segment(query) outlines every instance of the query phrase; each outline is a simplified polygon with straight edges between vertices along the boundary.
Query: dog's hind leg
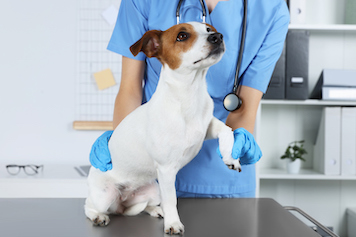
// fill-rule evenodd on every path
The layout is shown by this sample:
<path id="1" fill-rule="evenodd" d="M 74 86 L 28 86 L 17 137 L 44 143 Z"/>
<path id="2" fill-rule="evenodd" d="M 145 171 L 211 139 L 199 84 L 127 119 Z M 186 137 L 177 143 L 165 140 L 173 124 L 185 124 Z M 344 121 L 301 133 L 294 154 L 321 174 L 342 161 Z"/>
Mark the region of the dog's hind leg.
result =
<path id="1" fill-rule="evenodd" d="M 163 212 L 159 206 L 160 202 L 160 196 L 159 187 L 156 181 L 152 182 L 134 191 L 130 196 L 123 204 L 127 206 L 123 214 L 130 216 L 136 215 L 144 211 L 152 216 L 157 217 L 163 217 Z"/>
<path id="2" fill-rule="evenodd" d="M 132 216 L 137 215 L 146 209 L 148 202 L 147 200 L 146 202 L 144 202 L 138 203 L 127 208 L 125 210 L 123 214 L 127 216 Z"/>
<path id="3" fill-rule="evenodd" d="M 85 213 L 88 218 L 92 221 L 94 225 L 105 226 L 109 224 L 110 220 L 108 214 L 110 213 L 109 208 L 116 202 L 119 195 L 119 191 L 115 187 L 114 185 L 110 185 L 102 188 L 96 187 L 90 187 L 89 191 L 90 193 L 89 197 L 86 200 L 84 208 L 85 208 Z"/>
<path id="4" fill-rule="evenodd" d="M 152 217 L 163 218 L 164 216 L 162 208 L 160 206 L 154 205 L 156 206 L 147 206 L 144 211 L 145 212 L 152 216 Z"/>
<path id="5" fill-rule="evenodd" d="M 84 208 L 85 208 L 85 213 L 88 219 L 89 219 L 92 221 L 93 225 L 104 226 L 108 225 L 110 221 L 109 217 L 105 212 L 101 212 L 97 210 L 89 196 L 86 200 Z"/>
<path id="6" fill-rule="evenodd" d="M 150 199 L 147 206 L 144 211 L 150 215 L 154 217 L 161 218 L 164 216 L 162 208 L 159 206 L 161 202 L 161 197 L 158 183 L 155 181 L 156 182 L 152 183 L 149 193 L 150 193 Z"/>

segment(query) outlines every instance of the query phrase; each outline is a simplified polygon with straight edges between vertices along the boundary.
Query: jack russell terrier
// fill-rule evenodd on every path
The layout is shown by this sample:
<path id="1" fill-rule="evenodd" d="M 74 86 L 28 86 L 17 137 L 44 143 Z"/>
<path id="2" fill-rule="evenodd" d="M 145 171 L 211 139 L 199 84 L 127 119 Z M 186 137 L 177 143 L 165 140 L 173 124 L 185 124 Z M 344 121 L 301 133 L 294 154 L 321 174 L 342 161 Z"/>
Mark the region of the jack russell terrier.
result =
<path id="1" fill-rule="evenodd" d="M 241 171 L 239 159 L 233 159 L 231 155 L 234 139 L 232 129 L 213 116 L 213 102 L 207 91 L 206 76 L 208 68 L 220 60 L 225 50 L 223 36 L 210 25 L 202 23 L 191 22 L 173 26 L 165 31 L 152 30 L 145 33 L 142 38 L 129 48 L 135 57 L 141 50 L 148 57 L 156 57 L 163 65 L 156 91 L 149 101 L 136 109 L 125 118 L 114 131 L 108 145 L 111 155 L 113 168 L 105 173 L 91 166 L 88 178 L 89 194 L 85 204 L 85 214 L 95 225 L 104 226 L 109 224 L 109 214 L 136 215 L 144 211 L 154 217 L 164 217 L 164 231 L 168 234 L 180 234 L 184 233 L 184 227 L 180 220 L 176 206 L 177 202 L 175 186 L 176 173 L 194 158 L 201 148 L 204 140 L 218 138 L 222 161 L 231 169 Z"/>

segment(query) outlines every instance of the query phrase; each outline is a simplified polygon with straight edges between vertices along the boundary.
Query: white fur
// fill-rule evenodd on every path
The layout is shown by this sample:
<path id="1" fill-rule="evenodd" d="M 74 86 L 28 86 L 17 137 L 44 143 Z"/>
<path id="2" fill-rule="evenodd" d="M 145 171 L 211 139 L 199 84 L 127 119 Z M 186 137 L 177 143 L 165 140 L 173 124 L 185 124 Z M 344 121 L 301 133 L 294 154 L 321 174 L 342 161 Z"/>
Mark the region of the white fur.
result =
<path id="1" fill-rule="evenodd" d="M 184 226 L 180 221 L 176 207 L 176 198 L 175 181 L 177 172 L 197 155 L 205 139 L 219 138 L 219 144 L 223 160 L 228 165 L 234 165 L 234 169 L 240 169 L 239 160 L 234 160 L 231 155 L 234 138 L 231 129 L 219 120 L 213 117 L 213 102 L 207 91 L 207 87 L 205 78 L 208 67 L 218 62 L 221 58 L 223 53 L 208 58 L 209 50 L 207 36 L 213 32 L 207 33 L 205 24 L 191 23 L 199 36 L 192 48 L 186 52 L 182 54 L 183 61 L 179 68 L 174 71 L 165 65 L 162 69 L 159 82 L 156 91 L 149 102 L 139 107 L 125 118 L 115 130 L 109 142 L 109 147 L 112 159 L 113 169 L 104 173 L 92 167 L 88 179 L 90 194 L 86 201 L 85 210 L 87 217 L 97 225 L 107 225 L 109 221 L 108 213 L 120 213 L 126 215 L 135 215 L 143 211 L 157 217 L 164 216 L 164 228 L 166 233 L 177 234 L 184 232 Z M 202 58 L 206 58 L 198 63 L 192 63 Z M 159 186 L 155 180 L 158 179 Z"/>

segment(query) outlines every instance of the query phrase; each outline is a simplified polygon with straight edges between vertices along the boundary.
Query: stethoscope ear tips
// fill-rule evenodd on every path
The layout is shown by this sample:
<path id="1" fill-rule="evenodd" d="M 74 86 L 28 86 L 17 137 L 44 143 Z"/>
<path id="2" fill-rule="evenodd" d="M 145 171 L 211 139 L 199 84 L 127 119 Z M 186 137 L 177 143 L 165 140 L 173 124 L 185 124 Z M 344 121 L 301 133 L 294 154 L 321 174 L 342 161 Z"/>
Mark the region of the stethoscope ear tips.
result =
<path id="1" fill-rule="evenodd" d="M 242 100 L 234 93 L 230 93 L 226 95 L 223 101 L 223 103 L 224 107 L 227 111 L 232 112 L 240 108 L 242 104 Z"/>

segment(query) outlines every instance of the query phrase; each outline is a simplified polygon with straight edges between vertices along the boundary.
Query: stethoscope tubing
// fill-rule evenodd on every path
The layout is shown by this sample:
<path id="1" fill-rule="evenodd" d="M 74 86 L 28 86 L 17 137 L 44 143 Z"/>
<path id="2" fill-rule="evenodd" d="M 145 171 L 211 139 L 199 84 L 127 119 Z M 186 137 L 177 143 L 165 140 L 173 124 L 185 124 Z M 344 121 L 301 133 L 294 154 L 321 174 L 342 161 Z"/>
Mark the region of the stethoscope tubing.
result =
<path id="1" fill-rule="evenodd" d="M 240 83 L 239 72 L 240 74 L 241 65 L 243 56 L 245 41 L 246 36 L 247 20 L 247 0 L 244 0 L 244 11 L 243 24 L 242 22 L 243 27 L 241 36 L 241 40 L 238 58 L 235 76 L 234 87 L 233 86 L 233 91 L 236 95 L 238 87 Z"/>
<path id="2" fill-rule="evenodd" d="M 177 24 L 179 24 L 180 10 L 182 4 L 184 0 L 179 0 L 176 11 Z M 203 15 L 203 23 L 207 22 L 205 21 L 206 15 L 206 9 L 205 5 L 204 0 L 199 0 L 201 4 Z"/>
<path id="3" fill-rule="evenodd" d="M 234 83 L 232 92 L 226 95 L 223 102 L 224 107 L 227 111 L 231 112 L 236 110 L 241 107 L 243 101 L 239 98 L 238 93 L 239 95 L 238 90 L 240 83 L 240 77 L 239 77 L 243 55 L 245 43 L 246 34 L 247 26 L 247 0 L 244 0 L 244 5 L 242 27 L 240 46 L 237 63 L 236 68 Z M 176 11 L 177 23 L 178 24 L 179 24 L 180 10 L 182 4 L 184 0 L 179 0 Z M 200 0 L 201 6 L 202 6 L 203 18 L 203 23 L 205 23 L 206 13 L 206 9 L 205 5 L 204 0 Z"/>

